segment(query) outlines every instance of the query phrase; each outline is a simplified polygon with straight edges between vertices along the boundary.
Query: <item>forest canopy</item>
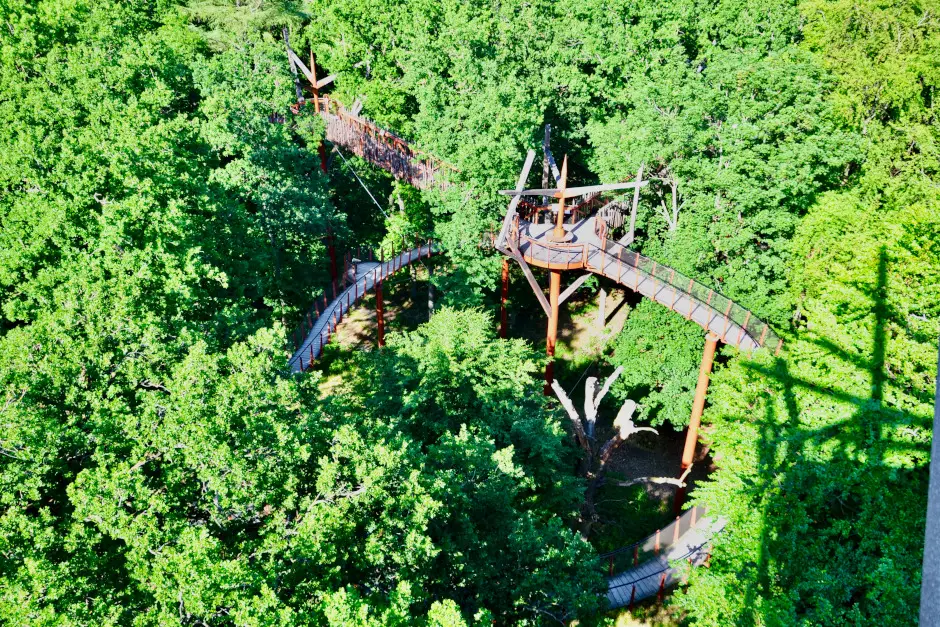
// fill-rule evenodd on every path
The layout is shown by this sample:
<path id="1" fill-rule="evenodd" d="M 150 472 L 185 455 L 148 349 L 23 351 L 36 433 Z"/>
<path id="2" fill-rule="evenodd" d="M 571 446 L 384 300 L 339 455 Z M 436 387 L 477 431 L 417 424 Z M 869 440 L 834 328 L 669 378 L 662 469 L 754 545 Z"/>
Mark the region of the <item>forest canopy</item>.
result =
<path id="1" fill-rule="evenodd" d="M 687 625 L 914 625 L 919 596 L 940 305 L 940 129 L 935 98 L 940 81 L 940 4 L 935 0 L 596 1 L 249 0 L 6 0 L 0 8 L 0 625 L 329 625 L 610 624 L 598 547 L 626 538 L 593 538 L 584 533 L 585 497 L 595 489 L 563 409 L 542 394 L 544 316 L 520 273 L 509 306 L 521 314 L 508 340 L 497 336 L 501 257 L 483 242 L 498 228 L 527 150 L 540 148 L 548 124 L 553 152 L 579 184 L 627 180 L 642 167 L 650 181 L 640 198 L 635 249 L 726 295 L 769 324 L 784 341 L 782 352 L 719 350 L 701 433 L 714 466 L 688 497 L 728 521 L 713 543 L 710 568 L 696 568 L 668 600 L 670 620 Z M 430 312 L 409 328 L 405 313 L 383 350 L 333 350 L 320 366 L 300 375 L 287 368 L 289 329 L 330 292 L 331 248 L 390 250 L 433 236 L 444 254 L 424 268 Z M 622 402 L 635 401 L 637 422 L 679 432 L 688 424 L 705 333 L 698 326 L 651 300 L 627 303 L 624 326 L 588 364 L 561 355 L 558 372 L 565 390 L 580 389 L 583 376 L 623 369 L 602 409 L 605 430 Z M 319 150 L 324 121 L 298 101 L 283 38 L 336 78 L 328 94 L 457 169 L 451 190 L 416 190 L 362 159 Z M 394 287 L 418 302 L 415 271 Z M 644 520 L 627 505 L 616 510 L 626 519 Z"/>

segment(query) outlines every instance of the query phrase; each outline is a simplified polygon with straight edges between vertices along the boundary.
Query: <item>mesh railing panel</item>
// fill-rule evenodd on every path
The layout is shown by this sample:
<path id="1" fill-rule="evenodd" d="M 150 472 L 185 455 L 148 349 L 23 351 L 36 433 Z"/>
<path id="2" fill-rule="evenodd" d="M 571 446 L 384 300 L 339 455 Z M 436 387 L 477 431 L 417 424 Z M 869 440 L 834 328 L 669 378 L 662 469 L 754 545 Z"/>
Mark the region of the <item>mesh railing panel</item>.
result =
<path id="1" fill-rule="evenodd" d="M 685 533 L 699 524 L 707 512 L 704 508 L 696 506 L 688 510 L 664 527 L 656 532 L 637 542 L 603 554 L 599 555 L 600 562 L 606 574 L 610 575 L 627 570 L 656 556 L 668 552 Z"/>
<path id="2" fill-rule="evenodd" d="M 326 137 L 330 141 L 343 146 L 364 159 L 390 172 L 397 178 L 421 188 L 445 188 L 451 185 L 448 177 L 459 170 L 453 166 L 416 147 L 393 133 L 376 125 L 371 121 L 353 115 L 337 100 L 325 97 L 309 101 L 327 121 Z"/>
<path id="3" fill-rule="evenodd" d="M 665 285 L 669 286 L 701 303 L 709 306 L 743 329 L 762 347 L 768 347 L 775 350 L 779 348 L 782 342 L 773 332 L 767 324 L 754 316 L 751 312 L 725 296 L 668 266 L 663 265 L 615 242 L 607 242 L 606 251 L 592 245 L 594 249 L 608 257 L 607 263 L 621 263 L 629 266 Z"/>

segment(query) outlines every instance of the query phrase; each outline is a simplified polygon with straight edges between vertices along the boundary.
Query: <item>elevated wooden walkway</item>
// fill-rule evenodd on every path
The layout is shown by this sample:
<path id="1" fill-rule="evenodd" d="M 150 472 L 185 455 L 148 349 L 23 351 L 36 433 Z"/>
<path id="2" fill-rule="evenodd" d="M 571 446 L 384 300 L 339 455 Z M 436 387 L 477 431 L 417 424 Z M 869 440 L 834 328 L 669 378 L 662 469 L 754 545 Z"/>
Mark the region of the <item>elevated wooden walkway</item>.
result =
<path id="1" fill-rule="evenodd" d="M 304 372 L 322 353 L 323 347 L 328 343 L 337 326 L 349 310 L 362 299 L 365 294 L 397 271 L 422 258 L 427 258 L 439 252 L 438 244 L 431 242 L 427 243 L 405 251 L 385 261 L 364 261 L 356 264 L 354 275 L 347 275 L 340 288 L 336 289 L 333 299 L 315 303 L 308 312 L 303 323 L 294 331 L 295 349 L 288 363 L 291 370 L 295 372 Z"/>
<path id="2" fill-rule="evenodd" d="M 713 536 L 722 531 L 726 522 L 723 518 L 706 517 L 703 509 L 696 506 L 686 511 L 672 523 L 637 543 L 599 556 L 609 572 L 607 597 L 610 608 L 628 607 L 639 601 L 662 594 L 668 589 L 681 582 L 687 567 L 707 565 L 710 558 L 710 542 Z"/>
<path id="3" fill-rule="evenodd" d="M 452 186 L 452 178 L 458 171 L 454 166 L 425 152 L 388 130 L 382 128 L 370 121 L 351 112 L 337 100 L 327 97 L 305 99 L 303 104 L 314 109 L 326 122 L 325 139 L 335 145 L 340 146 L 393 175 L 396 179 L 404 181 L 419 189 L 446 189 Z"/>
<path id="4" fill-rule="evenodd" d="M 571 241 L 563 243 L 550 242 L 548 237 L 555 225 L 527 222 L 516 215 L 511 218 L 506 240 L 500 251 L 515 258 L 516 254 L 529 265 L 549 269 L 561 270 L 580 269 L 609 278 L 672 310 L 718 336 L 723 342 L 748 351 L 761 347 L 779 350 L 782 342 L 765 323 L 756 318 L 752 313 L 724 296 L 667 266 L 645 257 L 627 247 L 598 235 L 593 216 L 585 217 L 572 224 L 566 224 L 564 229 L 571 234 Z"/>

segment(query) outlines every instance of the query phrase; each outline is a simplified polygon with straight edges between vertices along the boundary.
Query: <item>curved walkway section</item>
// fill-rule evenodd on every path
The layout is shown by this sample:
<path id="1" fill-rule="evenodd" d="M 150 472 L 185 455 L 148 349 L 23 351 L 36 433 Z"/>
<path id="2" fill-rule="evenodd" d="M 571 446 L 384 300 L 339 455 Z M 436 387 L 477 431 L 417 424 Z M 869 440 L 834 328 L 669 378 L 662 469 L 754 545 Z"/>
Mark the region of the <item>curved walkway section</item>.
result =
<path id="1" fill-rule="evenodd" d="M 767 324 L 754 317 L 752 313 L 729 299 L 671 268 L 643 256 L 627 247 L 598 235 L 594 217 L 589 217 L 564 227 L 573 236 L 569 243 L 551 243 L 546 237 L 554 227 L 550 224 L 541 224 L 515 220 L 509 235 L 512 244 L 526 262 L 537 267 L 553 269 L 583 269 L 607 277 L 680 314 L 720 337 L 723 342 L 748 351 L 760 347 L 766 347 L 778 351 L 782 343 Z"/>
<path id="2" fill-rule="evenodd" d="M 609 572 L 607 597 L 610 609 L 628 606 L 656 595 L 660 595 L 683 579 L 686 568 L 706 564 L 710 557 L 709 543 L 712 537 L 723 529 L 726 521 L 721 518 L 702 517 L 705 510 L 696 506 L 686 512 L 669 525 L 637 543 L 600 556 L 607 563 Z M 629 566 L 616 574 L 612 573 L 625 566 Z"/>
<path id="3" fill-rule="evenodd" d="M 319 357 L 343 317 L 367 292 L 399 270 L 422 258 L 428 258 L 440 251 L 436 243 L 430 242 L 404 252 L 389 260 L 382 262 L 361 262 L 356 265 L 355 276 L 350 275 L 348 286 L 320 310 L 316 304 L 307 317 L 308 325 L 307 333 L 293 354 L 288 365 L 293 372 L 301 372 L 309 368 L 313 361 Z"/>

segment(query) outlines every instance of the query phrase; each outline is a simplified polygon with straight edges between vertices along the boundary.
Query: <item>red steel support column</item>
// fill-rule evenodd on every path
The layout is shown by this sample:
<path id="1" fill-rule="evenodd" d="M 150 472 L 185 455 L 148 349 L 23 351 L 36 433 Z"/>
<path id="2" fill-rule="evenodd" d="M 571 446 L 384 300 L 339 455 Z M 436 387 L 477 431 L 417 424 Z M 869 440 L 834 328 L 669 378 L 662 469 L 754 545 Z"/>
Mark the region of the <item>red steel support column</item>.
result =
<path id="1" fill-rule="evenodd" d="M 335 247 L 335 239 L 331 232 L 328 236 L 328 250 L 330 258 L 330 271 L 333 282 L 335 282 L 338 274 Z"/>
<path id="2" fill-rule="evenodd" d="M 508 259 L 504 259 L 502 269 L 502 281 L 501 304 L 501 313 L 500 336 L 502 338 L 507 338 L 507 313 L 506 304 L 508 296 L 509 278 L 509 263 Z"/>
<path id="3" fill-rule="evenodd" d="M 378 337 L 378 347 L 381 348 L 385 346 L 384 333 L 384 302 L 382 286 L 382 281 L 375 282 L 376 296 L 376 308 Z"/>
<path id="4" fill-rule="evenodd" d="M 687 433 L 681 464 L 683 470 L 687 468 L 692 464 L 698 437 L 698 433 L 711 371 L 715 352 L 719 338 L 713 333 L 709 333 L 706 339 L 694 399 L 693 406 Z"/>
<path id="5" fill-rule="evenodd" d="M 557 336 L 557 332 L 559 313 L 559 303 L 561 279 L 561 271 L 551 271 L 550 276 L 550 314 L 548 323 L 546 347 L 548 359 L 548 362 L 546 366 L 544 394 L 548 396 L 552 394 L 551 388 L 551 384 L 554 378 L 553 371 L 553 365 Z"/>

